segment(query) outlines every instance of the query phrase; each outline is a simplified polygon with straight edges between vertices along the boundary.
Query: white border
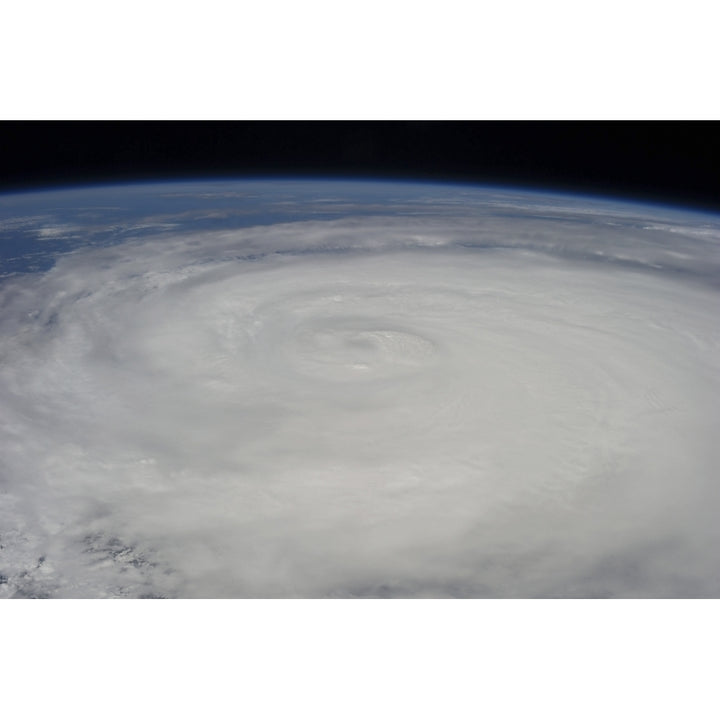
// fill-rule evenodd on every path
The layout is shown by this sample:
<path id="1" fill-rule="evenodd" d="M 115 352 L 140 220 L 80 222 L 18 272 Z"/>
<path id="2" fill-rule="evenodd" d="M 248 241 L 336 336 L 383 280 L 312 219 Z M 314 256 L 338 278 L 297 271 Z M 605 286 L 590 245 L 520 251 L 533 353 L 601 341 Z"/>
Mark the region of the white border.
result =
<path id="1" fill-rule="evenodd" d="M 682 5 L 625 0 L 579 3 L 575 0 L 470 2 L 450 0 L 440 3 L 368 0 L 363 3 L 340 4 L 329 0 L 242 2 L 207 0 L 201 4 L 152 0 L 100 3 L 88 0 L 38 1 L 3 6 L 0 63 L 3 78 L 0 117 L 7 119 L 702 119 L 720 118 L 720 95 L 717 91 L 717 32 L 710 1 L 686 0 Z"/>
<path id="2" fill-rule="evenodd" d="M 716 664 L 712 660 L 720 636 L 716 601 L 349 601 L 8 601 L 3 604 L 3 711 L 10 717 L 43 717 L 45 713 L 82 718 L 173 717 L 332 718 L 516 718 L 537 717 L 572 718 L 717 717 Z"/>

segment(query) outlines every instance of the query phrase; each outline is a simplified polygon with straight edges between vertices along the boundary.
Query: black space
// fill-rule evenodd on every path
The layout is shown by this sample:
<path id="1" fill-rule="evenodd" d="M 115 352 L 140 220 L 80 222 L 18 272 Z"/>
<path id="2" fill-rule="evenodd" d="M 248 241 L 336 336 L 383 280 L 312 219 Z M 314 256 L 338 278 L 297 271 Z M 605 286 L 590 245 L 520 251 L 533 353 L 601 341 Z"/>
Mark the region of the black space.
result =
<path id="1" fill-rule="evenodd" d="M 299 176 L 479 182 L 592 193 L 720 210 L 720 123 L 641 121 L 624 122 L 524 121 L 495 122 L 411 121 L 376 122 L 272 121 L 265 122 L 95 121 L 1 122 L 0 190 L 9 191 L 100 182 L 211 177 Z"/>

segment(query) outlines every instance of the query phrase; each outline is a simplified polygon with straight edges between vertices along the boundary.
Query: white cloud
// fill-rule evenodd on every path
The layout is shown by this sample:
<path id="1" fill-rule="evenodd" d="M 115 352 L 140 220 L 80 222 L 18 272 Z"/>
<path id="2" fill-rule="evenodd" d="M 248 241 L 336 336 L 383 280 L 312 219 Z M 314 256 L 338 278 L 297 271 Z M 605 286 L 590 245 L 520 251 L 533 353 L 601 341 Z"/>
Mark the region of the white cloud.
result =
<path id="1" fill-rule="evenodd" d="M 664 228 L 613 215 L 616 225 L 593 223 L 565 208 L 563 217 L 538 218 L 520 208 L 515 219 L 483 211 L 466 217 L 368 217 L 271 225 L 235 231 L 162 236 L 68 254 L 48 273 L 8 279 L 0 288 L 0 371 L 3 577 L 0 593 L 72 597 L 161 595 L 198 596 L 718 596 L 716 435 L 720 425 L 717 304 L 717 245 L 687 233 L 669 251 L 663 244 Z"/>

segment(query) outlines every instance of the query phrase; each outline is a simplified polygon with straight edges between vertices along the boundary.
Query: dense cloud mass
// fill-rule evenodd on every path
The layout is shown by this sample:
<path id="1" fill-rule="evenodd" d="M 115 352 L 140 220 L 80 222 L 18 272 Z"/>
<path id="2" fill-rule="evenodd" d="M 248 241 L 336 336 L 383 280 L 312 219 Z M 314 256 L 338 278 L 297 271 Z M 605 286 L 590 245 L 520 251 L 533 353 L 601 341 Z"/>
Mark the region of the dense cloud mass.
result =
<path id="1" fill-rule="evenodd" d="M 377 200 L 352 202 L 352 191 L 315 202 L 327 213 L 240 227 L 194 229 L 181 218 L 147 216 L 123 241 L 75 247 L 47 270 L 5 277 L 0 287 L 0 595 L 21 597 L 720 597 L 720 501 L 719 224 L 714 217 L 570 198 L 445 190 L 435 201 L 427 188 L 406 193 L 390 208 Z M 77 223 L 64 226 L 31 218 L 5 220 L 31 228 L 39 239 L 88 233 Z"/>

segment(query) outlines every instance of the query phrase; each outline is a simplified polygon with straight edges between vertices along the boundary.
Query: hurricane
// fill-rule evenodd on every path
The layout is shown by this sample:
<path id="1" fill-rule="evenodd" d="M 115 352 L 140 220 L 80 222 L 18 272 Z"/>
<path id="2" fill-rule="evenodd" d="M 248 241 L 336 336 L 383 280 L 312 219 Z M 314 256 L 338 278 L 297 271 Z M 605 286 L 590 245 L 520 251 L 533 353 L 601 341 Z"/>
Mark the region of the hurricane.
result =
<path id="1" fill-rule="evenodd" d="M 0 232 L 32 244 L 34 254 L 5 258 L 0 285 L 0 595 L 7 597 L 366 598 L 719 597 L 720 468 L 720 217 L 708 214 L 612 200 L 507 189 L 391 183 L 229 182 L 164 184 L 5 196 L 0 199 Z"/>

